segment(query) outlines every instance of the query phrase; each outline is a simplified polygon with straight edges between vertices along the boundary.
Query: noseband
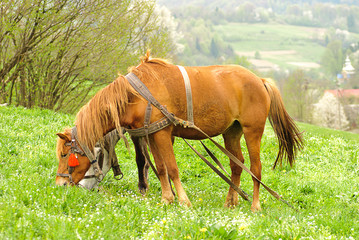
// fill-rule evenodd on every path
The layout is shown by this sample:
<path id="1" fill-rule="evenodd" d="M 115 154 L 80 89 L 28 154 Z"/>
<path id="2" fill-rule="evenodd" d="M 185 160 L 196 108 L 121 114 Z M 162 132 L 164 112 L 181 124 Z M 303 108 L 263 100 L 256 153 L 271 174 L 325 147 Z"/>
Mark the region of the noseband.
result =
<path id="1" fill-rule="evenodd" d="M 65 146 L 70 146 L 71 148 L 69 154 L 68 152 L 69 158 L 70 161 L 71 156 L 72 158 L 77 158 L 73 160 L 77 161 L 77 163 L 75 164 L 69 164 L 69 162 L 68 163 L 68 174 L 64 173 L 57 173 L 56 176 L 64 177 L 68 177 L 70 181 L 70 184 L 74 184 L 75 185 L 72 178 L 72 174 L 75 168 L 78 164 L 78 163 L 77 157 L 79 153 L 82 156 L 86 156 L 89 160 L 93 168 L 94 174 L 89 176 L 85 176 L 85 178 L 91 178 L 95 177 L 98 182 L 102 181 L 104 176 L 99 165 L 97 160 L 99 156 L 94 156 L 93 154 L 87 146 L 80 143 L 77 138 L 77 131 L 76 127 L 73 127 L 71 133 L 71 142 L 69 142 L 65 143 Z"/>

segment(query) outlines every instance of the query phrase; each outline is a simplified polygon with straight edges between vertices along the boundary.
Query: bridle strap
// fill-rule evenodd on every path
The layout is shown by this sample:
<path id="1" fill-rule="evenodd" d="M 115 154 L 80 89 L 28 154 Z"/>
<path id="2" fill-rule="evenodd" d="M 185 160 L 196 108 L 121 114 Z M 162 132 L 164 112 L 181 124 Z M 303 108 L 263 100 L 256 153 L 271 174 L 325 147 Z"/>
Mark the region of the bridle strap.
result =
<path id="1" fill-rule="evenodd" d="M 134 73 L 128 73 L 125 77 L 134 89 L 143 97 L 153 105 L 160 110 L 162 114 L 166 116 L 174 125 L 177 125 L 178 123 L 177 119 L 176 119 L 172 113 L 171 113 L 153 97 L 149 90 Z"/>
<path id="2" fill-rule="evenodd" d="M 77 137 L 77 129 L 78 128 L 74 127 L 72 129 L 72 137 L 80 146 L 89 160 L 92 166 L 93 166 L 94 174 L 97 179 L 97 180 L 101 181 L 103 177 L 103 174 L 101 168 L 100 168 L 97 160 L 94 155 L 86 145 L 81 144 Z M 102 178 L 99 177 L 102 175 Z"/>
<path id="3" fill-rule="evenodd" d="M 179 66 L 178 64 L 177 68 L 178 67 L 183 77 L 185 85 L 186 96 L 187 106 L 187 121 L 191 123 L 189 124 L 194 124 L 193 104 L 191 87 L 190 80 L 187 72 L 183 66 Z"/>
<path id="4" fill-rule="evenodd" d="M 68 177 L 69 178 L 70 184 L 74 184 L 75 185 L 74 181 L 73 183 L 72 175 L 70 174 L 60 173 L 56 173 L 56 176 L 64 177 Z"/>

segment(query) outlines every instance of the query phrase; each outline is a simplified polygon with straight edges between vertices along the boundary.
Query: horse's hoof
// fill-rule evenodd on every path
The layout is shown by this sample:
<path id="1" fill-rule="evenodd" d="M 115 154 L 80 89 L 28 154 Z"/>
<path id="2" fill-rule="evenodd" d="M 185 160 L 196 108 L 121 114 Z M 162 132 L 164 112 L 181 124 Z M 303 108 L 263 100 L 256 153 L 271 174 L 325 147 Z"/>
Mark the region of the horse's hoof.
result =
<path id="1" fill-rule="evenodd" d="M 225 202 L 224 207 L 229 208 L 234 208 L 239 204 L 238 202 L 238 198 L 234 197 L 227 197 L 226 201 Z"/>
<path id="2" fill-rule="evenodd" d="M 173 203 L 174 201 L 174 197 L 172 194 L 171 196 L 166 198 L 167 197 L 162 197 L 162 200 L 161 200 L 163 203 L 168 205 L 169 204 Z"/>
<path id="3" fill-rule="evenodd" d="M 143 184 L 139 183 L 138 186 L 139 191 L 143 196 L 146 195 L 147 192 L 149 188 L 147 184 L 141 183 Z"/>
<path id="4" fill-rule="evenodd" d="M 224 206 L 225 208 L 234 209 L 235 209 L 237 205 L 229 204 L 225 203 Z"/>
<path id="5" fill-rule="evenodd" d="M 261 210 L 260 204 L 255 204 L 257 205 L 252 204 L 251 209 L 251 210 L 253 213 L 258 212 L 262 211 Z"/>
<path id="6" fill-rule="evenodd" d="M 147 189 L 139 189 L 140 194 L 143 196 L 145 196 L 147 192 Z"/>
<path id="7" fill-rule="evenodd" d="M 141 195 L 145 196 L 148 190 L 148 188 L 139 188 L 139 193 L 140 191 Z"/>
<path id="8" fill-rule="evenodd" d="M 192 207 L 192 205 L 189 199 L 184 199 L 186 200 L 179 200 L 180 205 L 183 206 L 188 207 Z"/>

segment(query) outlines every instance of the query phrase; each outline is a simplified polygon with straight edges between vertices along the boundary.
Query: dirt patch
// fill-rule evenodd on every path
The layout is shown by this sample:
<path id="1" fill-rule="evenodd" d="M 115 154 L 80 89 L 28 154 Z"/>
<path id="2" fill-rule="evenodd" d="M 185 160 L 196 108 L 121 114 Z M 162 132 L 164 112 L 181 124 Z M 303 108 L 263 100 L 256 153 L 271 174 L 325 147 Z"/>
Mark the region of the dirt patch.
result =
<path id="1" fill-rule="evenodd" d="M 319 68 L 320 66 L 320 65 L 314 62 L 289 62 L 289 64 L 300 67 L 305 68 Z"/>
<path id="2" fill-rule="evenodd" d="M 297 51 L 293 50 L 278 50 L 276 51 L 258 51 L 263 58 L 274 56 L 287 55 L 293 55 L 297 54 Z M 255 54 L 256 51 L 242 51 L 244 52 L 237 51 L 236 53 L 241 56 L 244 56 L 254 58 Z"/>
<path id="3" fill-rule="evenodd" d="M 275 69 L 279 69 L 279 66 L 273 63 L 266 60 L 254 59 L 249 59 L 249 60 L 258 70 L 263 71 L 270 71 Z"/>
<path id="4" fill-rule="evenodd" d="M 248 59 L 258 70 L 263 71 L 267 71 L 279 69 L 279 66 L 265 59 L 271 59 L 275 58 L 277 59 L 281 57 L 282 56 L 292 55 L 296 55 L 298 54 L 296 50 L 278 50 L 276 51 L 258 51 L 260 55 L 261 59 L 255 59 L 255 55 L 256 51 L 244 51 L 242 52 L 238 51 L 236 52 L 238 55 L 247 57 Z M 321 66 L 320 65 L 314 62 L 287 62 L 287 63 L 297 67 L 310 69 L 313 68 L 318 68 Z"/>

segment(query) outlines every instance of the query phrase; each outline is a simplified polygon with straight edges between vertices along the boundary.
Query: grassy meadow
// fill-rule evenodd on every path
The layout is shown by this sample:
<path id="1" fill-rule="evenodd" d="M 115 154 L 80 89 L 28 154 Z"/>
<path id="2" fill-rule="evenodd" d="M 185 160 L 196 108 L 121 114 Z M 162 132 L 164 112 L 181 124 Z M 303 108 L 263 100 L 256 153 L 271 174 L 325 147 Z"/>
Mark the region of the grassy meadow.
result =
<path id="1" fill-rule="evenodd" d="M 359 162 L 358 157 L 359 135 L 322 128 L 306 124 L 299 124 L 306 142 L 306 148 L 299 155 L 293 169 L 284 164 L 282 168 L 271 169 L 278 150 L 275 136 L 270 126 L 267 126 L 262 141 L 261 155 L 263 167 L 263 182 L 284 196 L 299 212 L 294 211 L 275 199 L 261 187 L 262 212 L 251 213 L 249 203 L 240 200 L 240 206 L 234 209 L 227 209 L 223 207 L 228 188 L 227 184 L 214 173 L 178 138 L 175 143 L 175 151 L 184 187 L 194 207 L 186 208 L 176 202 L 170 205 L 161 204 L 161 193 L 159 181 L 150 172 L 150 190 L 144 198 L 137 190 L 137 170 L 134 159 L 134 148 L 129 154 L 121 140 L 116 149 L 124 176 L 123 180 L 117 181 L 112 178 L 112 173 L 106 177 L 102 183 L 99 191 L 88 191 L 80 188 L 55 186 L 55 176 L 58 163 L 55 156 L 56 137 L 55 133 L 73 124 L 74 116 L 45 110 L 8 107 L 0 107 L 0 239 L 359 239 Z M 242 187 L 247 193 L 252 193 L 252 179 L 244 172 L 242 178 Z M 229 171 L 228 162 L 221 153 L 208 143 Z M 203 150 L 198 142 L 192 143 L 204 154 Z M 242 148 L 247 159 L 247 150 Z M 223 142 L 219 136 L 218 141 Z"/>
<path id="2" fill-rule="evenodd" d="M 238 54 L 246 56 L 250 58 L 255 58 L 253 50 L 254 50 L 259 52 L 261 59 L 274 63 L 284 68 L 294 67 L 293 63 L 301 62 L 306 63 L 319 63 L 325 49 L 318 41 L 323 40 L 325 35 L 326 29 L 288 25 L 275 23 L 271 24 L 258 24 L 236 23 L 226 23 L 228 24 L 214 26 L 217 33 L 222 35 L 224 40 L 230 43 Z"/>

